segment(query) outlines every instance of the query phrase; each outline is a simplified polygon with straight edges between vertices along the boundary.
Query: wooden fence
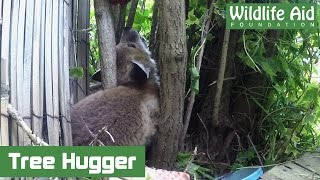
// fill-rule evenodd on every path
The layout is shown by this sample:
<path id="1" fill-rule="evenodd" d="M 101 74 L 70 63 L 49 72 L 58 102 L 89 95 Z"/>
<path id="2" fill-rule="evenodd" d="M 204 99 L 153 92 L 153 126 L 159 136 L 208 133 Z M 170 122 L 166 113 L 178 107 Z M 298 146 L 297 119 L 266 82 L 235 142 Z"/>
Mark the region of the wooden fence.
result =
<path id="1" fill-rule="evenodd" d="M 20 128 L 11 120 L 7 114 L 6 107 L 8 103 L 12 104 L 18 111 L 28 125 L 36 135 L 52 145 L 72 145 L 70 121 L 70 105 L 79 99 L 77 90 L 84 88 L 79 86 L 78 82 L 69 78 L 69 68 L 82 61 L 87 61 L 88 57 L 88 36 L 86 31 L 77 31 L 79 27 L 84 29 L 88 28 L 89 0 L 0 0 L 0 19 L 2 27 L 0 27 L 1 45 L 1 110 L 0 133 L 0 145 L 17 145 L 22 146 L 31 145 L 31 141 Z M 85 10 L 81 10 L 86 2 Z M 83 82 L 87 82 L 86 78 Z M 80 85 L 86 87 L 87 85 Z"/>

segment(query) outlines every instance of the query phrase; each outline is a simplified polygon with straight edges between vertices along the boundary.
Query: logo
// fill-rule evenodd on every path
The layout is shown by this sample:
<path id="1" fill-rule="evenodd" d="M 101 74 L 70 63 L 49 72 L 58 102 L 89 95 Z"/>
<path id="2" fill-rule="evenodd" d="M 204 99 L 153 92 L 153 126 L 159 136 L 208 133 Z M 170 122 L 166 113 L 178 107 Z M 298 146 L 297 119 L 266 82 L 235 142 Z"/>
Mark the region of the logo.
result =
<path id="1" fill-rule="evenodd" d="M 229 29 L 317 29 L 316 14 L 317 10 L 316 8 L 316 4 L 301 4 L 279 3 L 273 3 L 263 4 L 259 3 L 253 4 L 232 4 L 227 4 L 226 17 L 226 28 Z"/>
<path id="2" fill-rule="evenodd" d="M 66 147 L 58 146 L 54 147 L 34 146 L 21 147 L 15 146 L 9 147 L 0 147 L 0 157 L 2 165 L 0 169 L 0 177 L 145 177 L 145 149 L 141 146 L 134 146 L 130 147 L 118 146 L 96 147 L 90 146 Z"/>

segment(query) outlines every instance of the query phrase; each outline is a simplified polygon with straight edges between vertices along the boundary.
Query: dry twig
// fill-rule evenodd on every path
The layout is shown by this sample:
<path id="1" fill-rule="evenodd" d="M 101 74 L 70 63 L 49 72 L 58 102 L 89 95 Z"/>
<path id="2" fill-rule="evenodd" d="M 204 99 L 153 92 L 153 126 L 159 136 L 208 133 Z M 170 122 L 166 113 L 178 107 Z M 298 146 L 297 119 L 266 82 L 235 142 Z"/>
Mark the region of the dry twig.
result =
<path id="1" fill-rule="evenodd" d="M 15 121 L 19 127 L 21 127 L 23 131 L 24 131 L 34 144 L 44 146 L 48 146 L 48 144 L 34 134 L 33 133 L 32 131 L 24 121 L 22 117 L 21 117 L 16 109 L 10 104 L 9 103 L 7 108 L 8 112 L 12 117 Z"/>

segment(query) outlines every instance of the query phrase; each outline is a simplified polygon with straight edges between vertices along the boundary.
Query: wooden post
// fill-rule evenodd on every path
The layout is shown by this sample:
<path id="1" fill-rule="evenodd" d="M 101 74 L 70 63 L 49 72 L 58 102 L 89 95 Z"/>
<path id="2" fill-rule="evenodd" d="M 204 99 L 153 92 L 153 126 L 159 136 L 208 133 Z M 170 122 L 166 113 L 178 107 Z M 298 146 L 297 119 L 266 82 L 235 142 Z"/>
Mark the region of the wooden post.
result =
<path id="1" fill-rule="evenodd" d="M 88 72 L 89 64 L 89 38 L 87 29 L 89 28 L 89 12 L 90 14 L 89 0 L 79 0 L 78 5 L 77 24 L 76 28 L 78 28 L 73 32 L 76 34 L 77 40 L 76 42 L 77 46 L 77 51 L 76 49 L 77 57 L 78 67 L 82 67 L 84 71 L 84 75 L 83 78 L 77 80 L 78 88 L 77 87 L 78 94 L 77 99 L 78 101 L 84 98 L 89 92 L 89 76 Z"/>

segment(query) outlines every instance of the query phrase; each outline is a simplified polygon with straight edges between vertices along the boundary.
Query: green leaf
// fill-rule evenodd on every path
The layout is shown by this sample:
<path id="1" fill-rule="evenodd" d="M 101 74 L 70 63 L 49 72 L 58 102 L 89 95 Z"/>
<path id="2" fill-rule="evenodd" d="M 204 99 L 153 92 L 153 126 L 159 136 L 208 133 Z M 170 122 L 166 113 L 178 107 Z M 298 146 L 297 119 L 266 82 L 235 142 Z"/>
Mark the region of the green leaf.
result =
<path id="1" fill-rule="evenodd" d="M 178 165 L 183 166 L 183 167 L 187 165 L 189 162 L 192 156 L 192 154 L 190 153 L 179 152 L 177 156 L 177 161 Z"/>
<path id="2" fill-rule="evenodd" d="M 314 122 L 315 118 L 315 116 L 311 114 L 307 114 L 303 119 L 303 123 L 305 126 L 305 124 Z"/>
<path id="3" fill-rule="evenodd" d="M 272 76 L 276 76 L 276 74 L 272 68 L 271 67 L 269 63 L 264 61 L 263 61 L 261 62 L 260 62 L 263 69 L 268 75 Z"/>
<path id="4" fill-rule="evenodd" d="M 70 77 L 78 79 L 83 77 L 84 73 L 84 71 L 82 67 L 73 67 L 75 68 L 71 68 L 69 72 L 70 73 Z"/>
<path id="5" fill-rule="evenodd" d="M 284 92 L 286 88 L 285 87 L 278 84 L 276 84 L 272 86 L 276 89 L 276 91 L 279 93 L 283 93 Z"/>
<path id="6" fill-rule="evenodd" d="M 309 84 L 309 85 L 298 102 L 299 105 L 305 105 L 309 106 L 313 104 L 315 102 L 317 102 L 318 98 L 319 88 L 318 86 L 313 84 Z"/>
<path id="7" fill-rule="evenodd" d="M 217 0 L 215 4 L 214 5 L 215 8 L 218 9 L 224 9 L 225 8 L 225 4 L 226 4 L 225 0 Z"/>
<path id="8" fill-rule="evenodd" d="M 186 21 L 187 25 L 190 26 L 195 24 L 198 25 L 199 24 L 199 20 L 194 14 L 194 9 L 192 9 L 192 10 L 188 12 L 188 19 Z"/>
<path id="9" fill-rule="evenodd" d="M 255 65 L 246 54 L 242 51 L 240 52 L 238 52 L 237 55 L 241 60 L 242 62 L 243 63 L 253 69 L 255 69 Z"/>
<path id="10" fill-rule="evenodd" d="M 191 89 L 194 93 L 195 91 L 195 94 L 198 94 L 199 90 L 199 82 L 200 76 L 198 71 L 196 67 L 194 65 L 191 69 Z"/>

